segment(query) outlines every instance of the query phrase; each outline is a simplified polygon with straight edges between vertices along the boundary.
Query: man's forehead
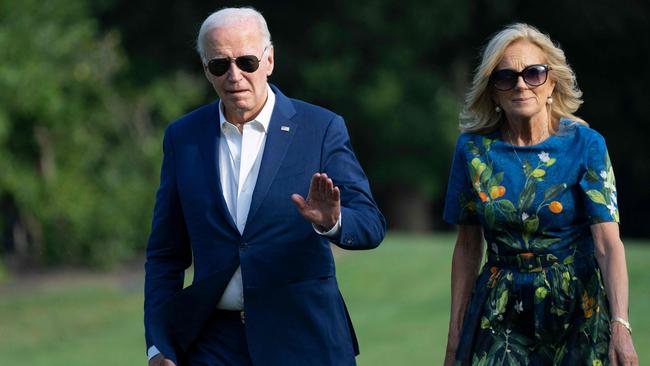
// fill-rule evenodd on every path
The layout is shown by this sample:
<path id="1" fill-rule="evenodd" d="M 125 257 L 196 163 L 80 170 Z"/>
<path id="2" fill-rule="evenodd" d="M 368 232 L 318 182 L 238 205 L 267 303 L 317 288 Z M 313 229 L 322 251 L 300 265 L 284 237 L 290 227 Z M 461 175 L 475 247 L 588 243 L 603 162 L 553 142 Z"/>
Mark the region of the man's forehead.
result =
<path id="1" fill-rule="evenodd" d="M 254 27 L 239 27 L 235 28 L 227 27 L 218 27 L 212 29 L 206 33 L 205 38 L 206 45 L 217 48 L 223 47 L 244 46 L 249 45 L 253 47 L 257 46 L 261 43 L 262 37 L 261 33 Z"/>

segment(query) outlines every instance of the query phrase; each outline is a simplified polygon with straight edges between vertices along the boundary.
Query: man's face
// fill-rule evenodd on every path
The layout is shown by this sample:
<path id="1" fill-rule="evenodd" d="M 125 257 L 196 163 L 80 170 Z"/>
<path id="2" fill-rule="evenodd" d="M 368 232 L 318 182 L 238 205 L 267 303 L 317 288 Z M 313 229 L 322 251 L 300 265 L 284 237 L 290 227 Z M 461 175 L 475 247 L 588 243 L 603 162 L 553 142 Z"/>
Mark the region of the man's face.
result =
<path id="1" fill-rule="evenodd" d="M 206 65 L 204 65 L 204 72 L 208 80 L 213 86 L 222 101 L 226 117 L 231 123 L 243 123 L 254 119 L 264 106 L 267 96 L 267 78 L 273 71 L 274 63 L 272 46 L 263 43 L 257 24 L 252 19 L 226 27 L 215 28 L 206 33 L 204 43 L 207 61 L 216 58 L 227 58 L 234 59 L 240 56 L 253 55 L 260 59 L 259 68 L 255 71 L 250 73 L 240 70 L 232 61 L 226 73 L 220 76 L 216 76 L 210 73 Z"/>

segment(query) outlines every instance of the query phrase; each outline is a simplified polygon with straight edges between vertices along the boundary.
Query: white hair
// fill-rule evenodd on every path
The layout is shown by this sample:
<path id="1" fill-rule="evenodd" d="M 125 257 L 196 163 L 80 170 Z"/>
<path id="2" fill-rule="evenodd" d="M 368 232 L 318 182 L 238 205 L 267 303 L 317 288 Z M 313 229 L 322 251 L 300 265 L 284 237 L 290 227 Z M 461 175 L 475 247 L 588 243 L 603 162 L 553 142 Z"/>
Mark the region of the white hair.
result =
<path id="1" fill-rule="evenodd" d="M 204 65 L 208 61 L 205 53 L 204 42 L 205 34 L 214 28 L 225 27 L 240 23 L 253 18 L 257 23 L 259 32 L 262 39 L 262 46 L 271 45 L 271 36 L 266 21 L 260 12 L 251 7 L 241 7 L 239 8 L 224 8 L 213 13 L 205 19 L 200 28 L 196 43 L 196 49 Z"/>

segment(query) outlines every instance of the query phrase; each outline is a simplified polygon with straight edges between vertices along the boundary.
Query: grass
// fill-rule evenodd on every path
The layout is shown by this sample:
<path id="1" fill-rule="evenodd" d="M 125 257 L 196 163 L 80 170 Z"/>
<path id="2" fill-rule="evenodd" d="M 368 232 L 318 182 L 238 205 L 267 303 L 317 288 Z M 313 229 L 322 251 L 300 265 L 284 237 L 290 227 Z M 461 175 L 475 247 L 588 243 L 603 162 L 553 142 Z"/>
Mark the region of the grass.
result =
<path id="1" fill-rule="evenodd" d="M 449 307 L 450 261 L 454 238 L 448 235 L 422 236 L 404 235 L 392 233 L 377 250 L 362 252 L 346 252 L 337 259 L 339 284 L 352 315 L 362 351 L 358 359 L 359 366 L 394 365 L 441 365 L 445 347 Z M 120 365 L 146 365 L 142 332 L 142 276 L 137 272 L 134 276 L 108 276 L 94 275 L 31 285 L 12 290 L 0 289 L 0 364 L 19 366 L 82 366 L 100 363 Z M 650 279 L 646 267 L 650 260 L 650 243 L 627 241 L 626 246 L 630 274 L 631 320 L 634 330 L 635 345 L 642 361 L 650 359 L 650 315 L 645 314 L 645 306 L 650 303 Z"/>
<path id="2" fill-rule="evenodd" d="M 442 365 L 444 357 L 449 313 L 451 256 L 455 237 L 448 235 L 424 236 L 402 235 L 393 233 L 379 248 L 370 252 L 350 252 L 338 260 L 338 276 L 341 289 L 353 318 L 360 342 L 361 353 L 357 360 L 360 366 L 383 365 Z M 650 276 L 646 269 L 650 259 L 650 242 L 625 241 L 630 283 L 630 316 L 634 331 L 634 343 L 641 361 L 650 359 L 650 314 L 644 311 L 650 302 Z"/>
<path id="3" fill-rule="evenodd" d="M 441 365 L 446 343 L 449 308 L 450 268 L 453 240 L 452 236 L 414 236 L 392 235 L 377 250 L 366 252 L 353 252 L 341 257 L 338 264 L 338 276 L 341 288 L 356 328 L 361 350 L 358 360 L 359 365 Z"/>

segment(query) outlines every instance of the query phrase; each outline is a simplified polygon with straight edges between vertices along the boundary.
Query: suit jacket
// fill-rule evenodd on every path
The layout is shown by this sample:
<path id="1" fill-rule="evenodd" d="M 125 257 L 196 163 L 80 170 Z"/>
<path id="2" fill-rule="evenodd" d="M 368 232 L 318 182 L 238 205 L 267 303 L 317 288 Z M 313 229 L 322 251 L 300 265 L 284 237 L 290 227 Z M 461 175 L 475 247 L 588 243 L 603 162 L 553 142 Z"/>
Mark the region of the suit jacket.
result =
<path id="1" fill-rule="evenodd" d="M 244 232 L 239 233 L 225 203 L 220 186 L 218 159 L 220 135 L 218 101 L 190 112 L 167 127 L 163 143 L 164 155 L 151 232 L 146 252 L 145 277 L 145 323 L 147 347 L 154 345 L 167 357 L 180 362 L 214 308 L 237 266 L 241 264 L 246 316 L 246 331 L 250 354 L 256 365 L 353 365 L 358 348 L 352 325 L 336 281 L 334 260 L 328 240 L 314 232 L 310 223 L 302 217 L 290 198 L 292 192 L 307 196 L 312 175 L 316 172 L 325 172 L 341 190 L 342 226 L 339 237 L 331 240 L 344 249 L 368 249 L 376 247 L 384 239 L 385 221 L 373 200 L 367 179 L 352 150 L 343 118 L 327 110 L 285 96 L 273 85 L 276 98 L 260 168 Z M 194 283 L 182 291 L 184 270 L 194 261 Z"/>

